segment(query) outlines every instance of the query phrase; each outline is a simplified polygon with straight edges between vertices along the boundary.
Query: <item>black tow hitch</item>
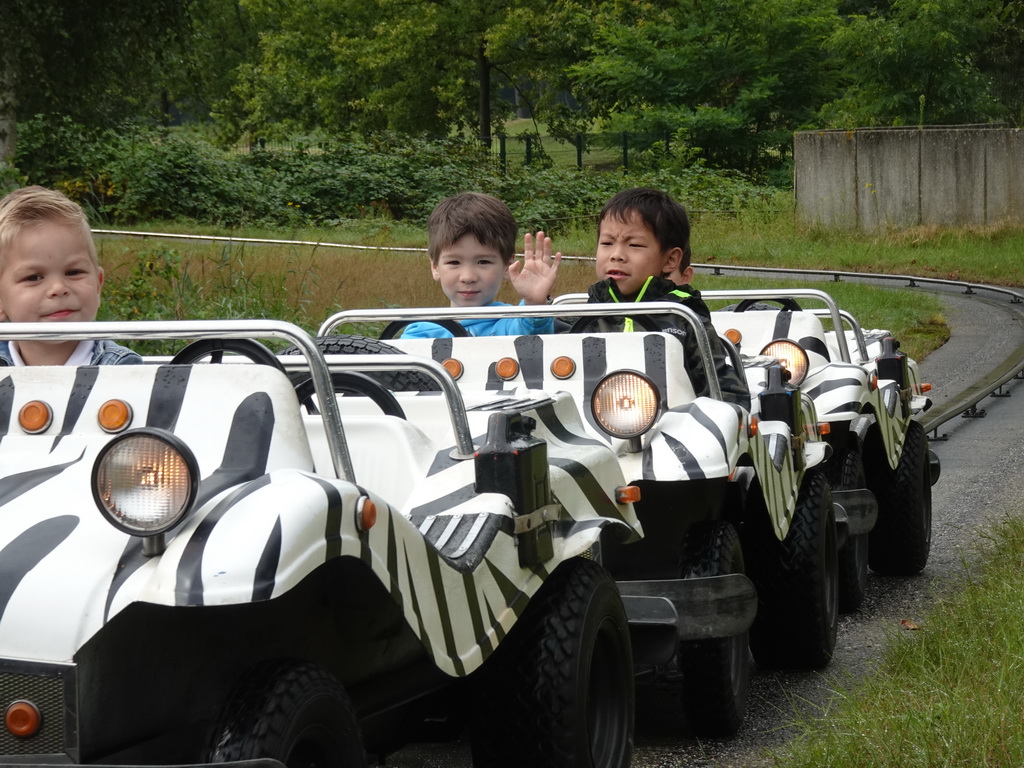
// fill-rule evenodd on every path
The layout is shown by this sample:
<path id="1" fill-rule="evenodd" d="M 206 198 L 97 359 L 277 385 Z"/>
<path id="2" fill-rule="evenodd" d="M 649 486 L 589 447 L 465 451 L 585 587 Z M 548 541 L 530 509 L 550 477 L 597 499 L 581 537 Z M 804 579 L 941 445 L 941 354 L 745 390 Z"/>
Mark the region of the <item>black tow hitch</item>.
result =
<path id="1" fill-rule="evenodd" d="M 558 518 L 560 509 L 552 503 L 547 457 L 547 443 L 531 434 L 536 425 L 535 420 L 517 412 L 496 412 L 489 416 L 486 443 L 475 453 L 476 492 L 502 493 L 511 499 L 516 514 L 515 531 L 517 536 L 520 565 L 525 567 L 543 562 L 553 557 L 553 539 L 551 522 Z"/>

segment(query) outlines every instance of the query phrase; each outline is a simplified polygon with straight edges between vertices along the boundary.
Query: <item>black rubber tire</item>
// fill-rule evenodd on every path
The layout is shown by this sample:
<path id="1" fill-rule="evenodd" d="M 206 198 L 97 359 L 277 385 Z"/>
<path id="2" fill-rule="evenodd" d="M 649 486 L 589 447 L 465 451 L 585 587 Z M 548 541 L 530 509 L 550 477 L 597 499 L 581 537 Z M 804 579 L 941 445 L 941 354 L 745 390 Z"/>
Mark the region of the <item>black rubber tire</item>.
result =
<path id="1" fill-rule="evenodd" d="M 360 768 L 366 765 L 366 758 L 354 709 L 344 689 L 330 673 L 310 663 L 284 662 L 259 667 L 242 682 L 229 701 L 214 731 L 208 761 L 214 763 L 263 758 L 277 759 L 290 768 Z"/>
<path id="2" fill-rule="evenodd" d="M 774 668 L 819 669 L 827 665 L 834 653 L 838 621 L 838 561 L 836 527 L 830 487 L 821 470 L 808 470 L 805 474 L 790 529 L 785 541 L 778 541 L 767 520 L 757 521 L 755 540 L 745 547 L 746 566 L 758 592 L 758 613 L 750 632 L 751 649 L 755 660 L 761 665 Z"/>
<path id="3" fill-rule="evenodd" d="M 877 437 L 877 449 L 864 455 L 874 457 L 867 465 L 868 487 L 875 493 L 879 508 L 878 520 L 870 535 L 870 567 L 879 574 L 901 576 L 918 574 L 927 564 L 931 542 L 932 508 L 931 484 L 927 436 L 920 422 L 911 421 L 906 436 L 902 454 L 895 472 L 888 465 L 881 444 L 881 439 Z"/>
<path id="4" fill-rule="evenodd" d="M 323 354 L 404 354 L 401 350 L 391 345 L 369 337 L 353 335 L 333 335 L 315 338 L 315 344 Z M 440 387 L 432 378 L 420 372 L 408 370 L 401 370 L 392 372 L 371 372 L 366 374 L 387 389 L 393 391 L 439 391 Z M 293 346 L 282 350 L 281 355 L 302 354 Z M 300 374 L 293 380 L 296 384 L 307 378 L 308 374 Z"/>
<path id="5" fill-rule="evenodd" d="M 863 602 L 867 590 L 870 541 L 870 534 L 850 535 L 839 551 L 839 576 L 838 595 L 840 612 L 851 612 L 857 610 Z M 833 489 L 840 490 L 866 489 L 866 476 L 862 456 L 858 447 L 851 446 L 835 453 L 829 460 L 826 469 L 827 476 Z"/>
<path id="6" fill-rule="evenodd" d="M 635 705 L 631 646 L 627 619 L 616 584 L 601 566 L 590 560 L 578 558 L 565 562 L 549 577 L 508 636 L 474 676 L 474 694 L 470 716 L 473 768 L 626 768 L 631 762 Z"/>
<path id="7" fill-rule="evenodd" d="M 732 637 L 680 642 L 677 654 L 677 665 L 682 675 L 683 687 L 681 694 L 682 707 L 691 730 L 697 737 L 718 738 L 735 735 L 744 720 L 750 680 L 750 664 L 749 635 L 745 632 Z M 745 572 L 740 538 L 733 525 L 725 521 L 692 524 L 683 541 L 682 578 L 716 576 Z"/>

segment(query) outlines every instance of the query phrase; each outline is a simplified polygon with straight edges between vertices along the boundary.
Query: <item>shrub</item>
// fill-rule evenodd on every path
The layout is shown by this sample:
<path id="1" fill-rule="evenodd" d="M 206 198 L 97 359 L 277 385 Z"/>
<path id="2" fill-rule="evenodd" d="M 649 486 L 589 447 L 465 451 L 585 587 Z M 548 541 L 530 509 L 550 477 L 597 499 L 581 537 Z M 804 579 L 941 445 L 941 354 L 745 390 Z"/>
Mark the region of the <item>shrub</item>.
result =
<path id="1" fill-rule="evenodd" d="M 172 136 L 165 138 L 151 133 L 127 136 L 120 141 L 119 151 L 110 165 L 110 176 L 119 194 L 105 209 L 116 219 L 129 222 L 141 219 L 184 219 L 230 226 L 265 220 L 268 214 L 265 202 L 254 192 L 260 188 L 259 180 L 242 164 L 204 141 L 184 140 Z"/>
<path id="2" fill-rule="evenodd" d="M 303 138 L 282 149 L 257 148 L 237 154 L 216 147 L 195 132 L 153 130 L 133 127 L 93 135 L 69 121 L 60 122 L 54 135 L 43 134 L 41 121 L 29 121 L 24 128 L 17 165 L 29 182 L 57 187 L 85 205 L 95 223 L 176 220 L 233 228 L 240 226 L 298 227 L 330 225 L 348 219 L 408 220 L 422 227 L 439 199 L 468 190 L 492 193 L 507 203 L 524 229 L 544 227 L 557 233 L 593 218 L 610 196 L 625 186 L 655 186 L 668 192 L 693 209 L 729 210 L 769 200 L 774 189 L 759 186 L 737 172 L 706 168 L 690 149 L 667 152 L 661 141 L 636 155 L 634 170 L 609 172 L 561 166 L 509 167 L 503 174 L 491 152 L 472 139 L 426 140 L 388 134 L 367 138 Z"/>

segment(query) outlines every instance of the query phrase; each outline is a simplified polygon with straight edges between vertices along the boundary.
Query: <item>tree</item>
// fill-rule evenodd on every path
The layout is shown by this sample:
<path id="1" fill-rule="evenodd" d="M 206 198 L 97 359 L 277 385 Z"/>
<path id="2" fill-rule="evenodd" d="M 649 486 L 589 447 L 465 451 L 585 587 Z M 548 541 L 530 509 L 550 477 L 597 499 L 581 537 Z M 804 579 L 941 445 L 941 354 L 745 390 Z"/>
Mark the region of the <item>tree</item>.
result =
<path id="1" fill-rule="evenodd" d="M 126 117 L 133 117 L 158 105 L 160 87 L 168 72 L 182 66 L 182 45 L 188 25 L 189 0 L 110 0 L 104 3 L 76 2 L 72 0 L 4 0 L 0 21 L 0 159 L 10 161 L 16 149 L 18 116 L 44 115 L 67 116 L 88 125 L 109 126 Z"/>
<path id="2" fill-rule="evenodd" d="M 446 135 L 453 131 L 469 131 L 486 139 L 511 111 L 511 102 L 502 92 L 515 89 L 536 111 L 549 111 L 556 125 L 571 122 L 558 95 L 566 84 L 565 67 L 582 48 L 578 41 L 589 33 L 588 11 L 572 0 L 549 3 L 539 0 L 377 0 L 371 4 L 355 0 L 317 0 L 285 5 L 266 0 L 241 0 L 261 32 L 259 58 L 240 70 L 237 129 L 257 133 L 324 130 L 331 132 L 388 130 L 419 135 Z M 558 35 L 537 34 L 555 27 Z"/>
<path id="3" fill-rule="evenodd" d="M 835 3 L 812 0 L 763 0 L 716 2 L 701 0 L 650 0 L 638 3 L 615 0 L 605 5 L 589 57 L 572 68 L 583 97 L 595 112 L 609 118 L 613 126 L 630 130 L 679 133 L 689 145 L 701 148 L 706 158 L 717 165 L 748 168 L 763 145 L 788 146 L 790 131 L 807 123 L 822 100 L 830 95 L 836 68 L 824 53 L 823 44 L 838 22 Z"/>
<path id="4" fill-rule="evenodd" d="M 236 106 L 232 99 L 239 68 L 255 60 L 259 43 L 259 31 L 238 0 L 204 0 L 190 3 L 190 23 L 187 37 L 184 41 L 185 53 L 184 68 L 172 73 L 167 85 L 170 99 L 187 119 L 202 120 L 214 115 L 228 115 Z"/>
<path id="5" fill-rule="evenodd" d="M 834 56 L 844 61 L 842 94 L 822 107 L 821 117 L 828 126 L 848 128 L 854 126 L 937 124 L 980 122 L 998 117 L 1004 111 L 995 97 L 991 78 L 979 66 L 982 55 L 1000 30 L 998 10 L 1002 4 L 993 0 L 894 0 L 887 14 L 855 15 L 836 30 L 829 44 Z"/>
<path id="6" fill-rule="evenodd" d="M 1024 73 L 1024 0 L 1003 0 L 996 11 L 999 27 L 990 43 L 979 57 L 978 63 L 981 70 L 992 77 L 994 95 L 1003 106 L 1005 118 L 1018 127 L 1024 126 L 1024 90 L 1021 86 L 1021 80 Z"/>

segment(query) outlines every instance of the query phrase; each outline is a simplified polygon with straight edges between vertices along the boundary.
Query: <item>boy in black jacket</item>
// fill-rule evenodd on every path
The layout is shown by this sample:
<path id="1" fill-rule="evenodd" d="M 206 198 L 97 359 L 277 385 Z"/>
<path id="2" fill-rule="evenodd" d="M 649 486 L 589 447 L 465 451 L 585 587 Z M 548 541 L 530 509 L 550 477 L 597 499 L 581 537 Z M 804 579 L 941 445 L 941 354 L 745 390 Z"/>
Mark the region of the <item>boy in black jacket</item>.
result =
<path id="1" fill-rule="evenodd" d="M 645 301 L 667 301 L 683 304 L 697 313 L 703 321 L 710 343 L 724 400 L 750 410 L 750 397 L 743 373 L 727 363 L 727 354 L 711 322 L 710 312 L 697 291 L 687 283 L 694 273 L 689 263 L 690 245 L 690 227 L 685 209 L 666 194 L 650 188 L 634 188 L 619 193 L 606 203 L 599 217 L 596 268 L 600 281 L 590 286 L 588 292 L 588 303 L 627 303 Z M 683 331 L 688 370 L 697 395 L 708 395 L 709 389 L 700 361 L 699 349 L 685 321 L 673 315 L 651 315 L 660 328 Z M 615 329 L 627 331 L 635 330 L 633 319 L 627 317 L 614 323 Z M 683 277 L 684 284 L 678 285 L 666 277 L 675 271 Z"/>

